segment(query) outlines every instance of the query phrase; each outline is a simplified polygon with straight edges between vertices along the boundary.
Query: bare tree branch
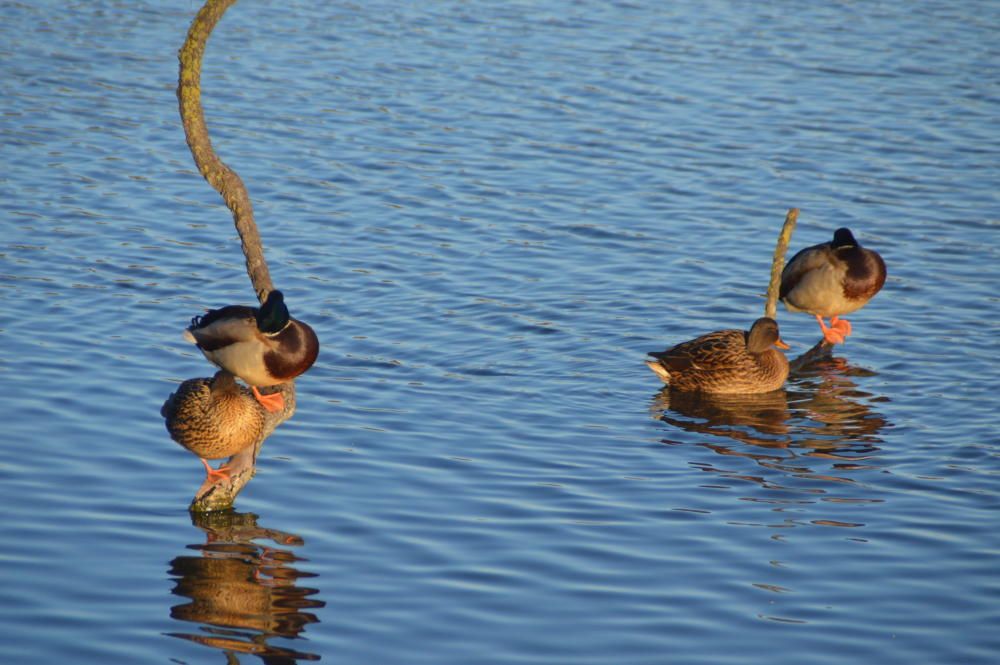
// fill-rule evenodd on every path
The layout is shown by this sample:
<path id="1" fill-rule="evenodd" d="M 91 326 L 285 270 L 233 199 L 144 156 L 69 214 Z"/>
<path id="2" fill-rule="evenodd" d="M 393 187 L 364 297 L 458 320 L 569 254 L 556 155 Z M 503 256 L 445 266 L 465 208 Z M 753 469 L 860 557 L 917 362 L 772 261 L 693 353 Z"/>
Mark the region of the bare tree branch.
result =
<path id="1" fill-rule="evenodd" d="M 773 256 L 771 272 L 765 307 L 765 316 L 776 320 L 777 306 L 782 272 L 784 265 L 784 259 L 797 222 L 799 212 L 798 208 L 791 208 L 787 213 L 784 223 L 778 238 Z M 807 365 L 821 358 L 830 356 L 833 345 L 822 339 L 809 350 L 790 362 L 790 374 L 794 374 Z"/>
<path id="2" fill-rule="evenodd" d="M 792 208 L 788 212 L 777 242 L 773 257 L 764 316 L 771 318 L 776 320 L 777 305 L 782 271 L 784 266 L 784 258 L 797 222 L 799 212 L 798 208 Z"/>
<path id="3" fill-rule="evenodd" d="M 232 212 L 235 225 L 241 239 L 247 271 L 258 299 L 262 303 L 274 288 L 264 256 L 261 239 L 254 219 L 252 206 L 247 190 L 238 174 L 224 163 L 215 152 L 210 140 L 202 106 L 200 82 L 202 63 L 207 41 L 213 29 L 225 12 L 237 0 L 208 0 L 192 22 L 187 38 L 179 53 L 180 69 L 177 93 L 181 117 L 187 142 L 198 170 L 214 189 L 220 193 L 227 206 Z"/>
<path id="4" fill-rule="evenodd" d="M 207 0 L 192 22 L 188 35 L 179 53 L 179 82 L 177 92 L 180 114 L 187 142 L 198 170 L 210 185 L 219 193 L 232 213 L 235 226 L 240 237 L 249 278 L 259 301 L 263 303 L 274 288 L 265 258 L 249 195 L 240 177 L 218 157 L 212 146 L 201 102 L 200 82 L 203 57 L 209 36 L 225 12 L 237 0 Z M 229 459 L 230 474 L 228 479 L 214 480 L 206 479 L 189 507 L 194 513 L 230 509 L 237 495 L 255 474 L 255 464 L 263 442 L 279 424 L 291 417 L 295 409 L 295 387 L 293 381 L 260 390 L 265 393 L 282 392 L 286 407 L 278 414 L 267 413 L 266 427 L 255 443 Z"/>

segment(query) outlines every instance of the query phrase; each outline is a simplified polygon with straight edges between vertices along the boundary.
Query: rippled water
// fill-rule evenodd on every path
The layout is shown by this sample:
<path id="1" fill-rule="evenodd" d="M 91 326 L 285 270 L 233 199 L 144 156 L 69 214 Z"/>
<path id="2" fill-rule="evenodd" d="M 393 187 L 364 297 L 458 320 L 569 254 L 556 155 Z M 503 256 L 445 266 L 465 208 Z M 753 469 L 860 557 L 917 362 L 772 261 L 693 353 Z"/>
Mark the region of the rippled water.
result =
<path id="1" fill-rule="evenodd" d="M 0 4 L 2 112 L 0 376 L 4 377 L 0 601 L 0 663 L 217 662 L 474 663 L 989 663 L 1000 658 L 998 557 L 997 284 L 1000 276 L 997 3 L 605 3 L 554 1 L 541 3 L 238 3 L 211 37 L 202 83 L 215 147 L 248 183 L 276 283 L 325 344 L 316 366 L 298 382 L 298 412 L 265 443 L 257 476 L 238 499 L 238 514 L 191 519 L 185 507 L 203 477 L 199 462 L 167 437 L 158 410 L 177 382 L 212 370 L 178 332 L 202 308 L 252 300 L 228 211 L 194 170 L 175 111 L 176 53 L 199 2 Z M 760 314 L 771 253 L 785 210 L 803 209 L 792 249 L 823 240 L 844 224 L 885 257 L 891 275 L 882 294 L 852 318 L 855 334 L 835 354 L 792 377 L 785 391 L 757 398 L 707 401 L 664 394 L 642 355 L 712 329 L 746 326 Z M 801 352 L 818 338 L 814 320 L 780 311 L 783 336 Z"/>

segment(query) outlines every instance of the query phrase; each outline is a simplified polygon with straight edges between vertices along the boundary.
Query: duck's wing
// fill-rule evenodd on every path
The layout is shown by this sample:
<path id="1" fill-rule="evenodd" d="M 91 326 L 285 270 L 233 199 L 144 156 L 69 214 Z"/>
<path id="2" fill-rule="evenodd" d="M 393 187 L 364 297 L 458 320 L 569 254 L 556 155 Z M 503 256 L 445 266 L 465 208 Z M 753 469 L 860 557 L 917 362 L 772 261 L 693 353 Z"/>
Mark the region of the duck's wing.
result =
<path id="1" fill-rule="evenodd" d="M 718 369 L 723 370 L 740 365 L 739 356 L 745 353 L 745 332 L 738 330 L 724 330 L 710 333 L 681 344 L 662 352 L 649 353 L 666 367 L 674 371 L 682 371 L 687 369 L 714 370 Z"/>
<path id="2" fill-rule="evenodd" d="M 245 306 L 233 305 L 210 311 L 193 319 L 191 325 L 185 330 L 184 337 L 205 351 L 212 351 L 233 344 L 254 340 L 258 335 L 256 319 L 257 308 Z"/>
<path id="3" fill-rule="evenodd" d="M 799 250 L 785 266 L 782 272 L 779 293 L 779 299 L 784 300 L 789 293 L 797 287 L 806 274 L 829 265 L 832 258 L 830 243 L 823 243 Z"/>
<path id="4" fill-rule="evenodd" d="M 211 391 L 211 380 L 206 378 L 187 379 L 177 387 L 176 391 L 170 394 L 162 406 L 160 413 L 166 420 L 167 428 L 173 433 L 175 425 L 182 426 L 193 414 L 191 405 L 207 402 Z"/>

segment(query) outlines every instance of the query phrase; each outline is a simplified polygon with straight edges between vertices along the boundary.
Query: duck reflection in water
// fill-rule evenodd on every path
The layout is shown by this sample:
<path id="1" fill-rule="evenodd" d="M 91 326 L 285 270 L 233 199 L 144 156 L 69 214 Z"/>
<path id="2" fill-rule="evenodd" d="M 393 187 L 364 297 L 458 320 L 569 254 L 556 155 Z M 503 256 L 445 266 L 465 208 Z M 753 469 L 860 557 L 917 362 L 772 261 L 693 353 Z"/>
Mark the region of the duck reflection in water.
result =
<path id="1" fill-rule="evenodd" d="M 760 464 L 797 474 L 810 472 L 800 464 L 788 464 L 792 458 L 815 457 L 834 460 L 837 470 L 860 468 L 879 453 L 879 431 L 890 424 L 874 405 L 887 399 L 859 389 L 852 377 L 873 375 L 870 371 L 850 366 L 844 358 L 813 354 L 803 362 L 794 362 L 788 388 L 757 395 L 712 395 L 676 392 L 667 387 L 654 397 L 651 408 L 656 418 L 691 433 L 711 435 L 714 439 L 701 444 L 720 454 L 750 457 Z M 735 447 L 721 440 L 736 441 L 756 448 Z M 846 480 L 842 478 L 826 477 L 831 480 Z M 680 443 L 666 439 L 664 443 Z"/>
<path id="2" fill-rule="evenodd" d="M 317 589 L 297 585 L 299 579 L 316 575 L 294 568 L 293 564 L 302 560 L 289 550 L 257 544 L 255 540 L 269 540 L 281 545 L 300 546 L 304 541 L 298 536 L 257 526 L 257 516 L 249 513 L 217 512 L 213 513 L 191 513 L 194 524 L 206 533 L 206 542 L 188 548 L 200 550 L 200 554 L 179 556 L 171 561 L 169 574 L 177 581 L 171 593 L 189 600 L 170 609 L 172 619 L 200 624 L 199 632 L 173 632 L 168 635 L 219 649 L 225 653 L 227 663 L 239 663 L 238 654 L 252 654 L 268 665 L 283 665 L 320 659 L 319 655 L 269 644 L 275 638 L 298 639 L 309 624 L 318 622 L 317 616 L 305 610 L 323 607 L 326 603 L 309 597 L 319 593 Z"/>

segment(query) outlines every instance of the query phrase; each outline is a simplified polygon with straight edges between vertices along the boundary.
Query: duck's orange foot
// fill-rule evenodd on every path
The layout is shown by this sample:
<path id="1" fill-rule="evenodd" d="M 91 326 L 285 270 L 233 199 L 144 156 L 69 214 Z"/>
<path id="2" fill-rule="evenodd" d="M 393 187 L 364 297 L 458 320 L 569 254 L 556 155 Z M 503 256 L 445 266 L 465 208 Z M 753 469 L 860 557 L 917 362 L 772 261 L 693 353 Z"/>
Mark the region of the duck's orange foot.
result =
<path id="1" fill-rule="evenodd" d="M 843 344 L 845 340 L 844 336 L 838 331 L 832 328 L 826 328 L 823 332 L 824 340 L 832 345 Z"/>
<path id="2" fill-rule="evenodd" d="M 850 330 L 850 325 L 847 321 L 839 320 L 834 317 L 831 320 L 831 326 L 827 326 L 821 317 L 817 315 L 816 318 L 821 328 L 823 335 L 825 341 L 832 345 L 843 344 L 846 336 Z M 847 333 L 844 332 L 844 324 L 846 324 Z"/>
<path id="3" fill-rule="evenodd" d="M 281 412 L 284 408 L 284 402 L 282 394 L 280 392 L 269 394 L 261 394 L 258 390 L 256 386 L 251 386 L 252 391 L 256 399 L 266 410 L 272 413 L 276 413 Z"/>
<path id="4" fill-rule="evenodd" d="M 208 479 L 222 480 L 220 479 L 230 480 L 229 467 L 224 465 L 218 469 L 212 468 L 208 461 L 202 458 L 199 458 L 205 467 Z"/>
<path id="5" fill-rule="evenodd" d="M 843 319 L 839 319 L 836 315 L 831 318 L 831 327 L 841 333 L 845 338 L 850 335 L 852 331 L 852 327 L 849 321 Z"/>

